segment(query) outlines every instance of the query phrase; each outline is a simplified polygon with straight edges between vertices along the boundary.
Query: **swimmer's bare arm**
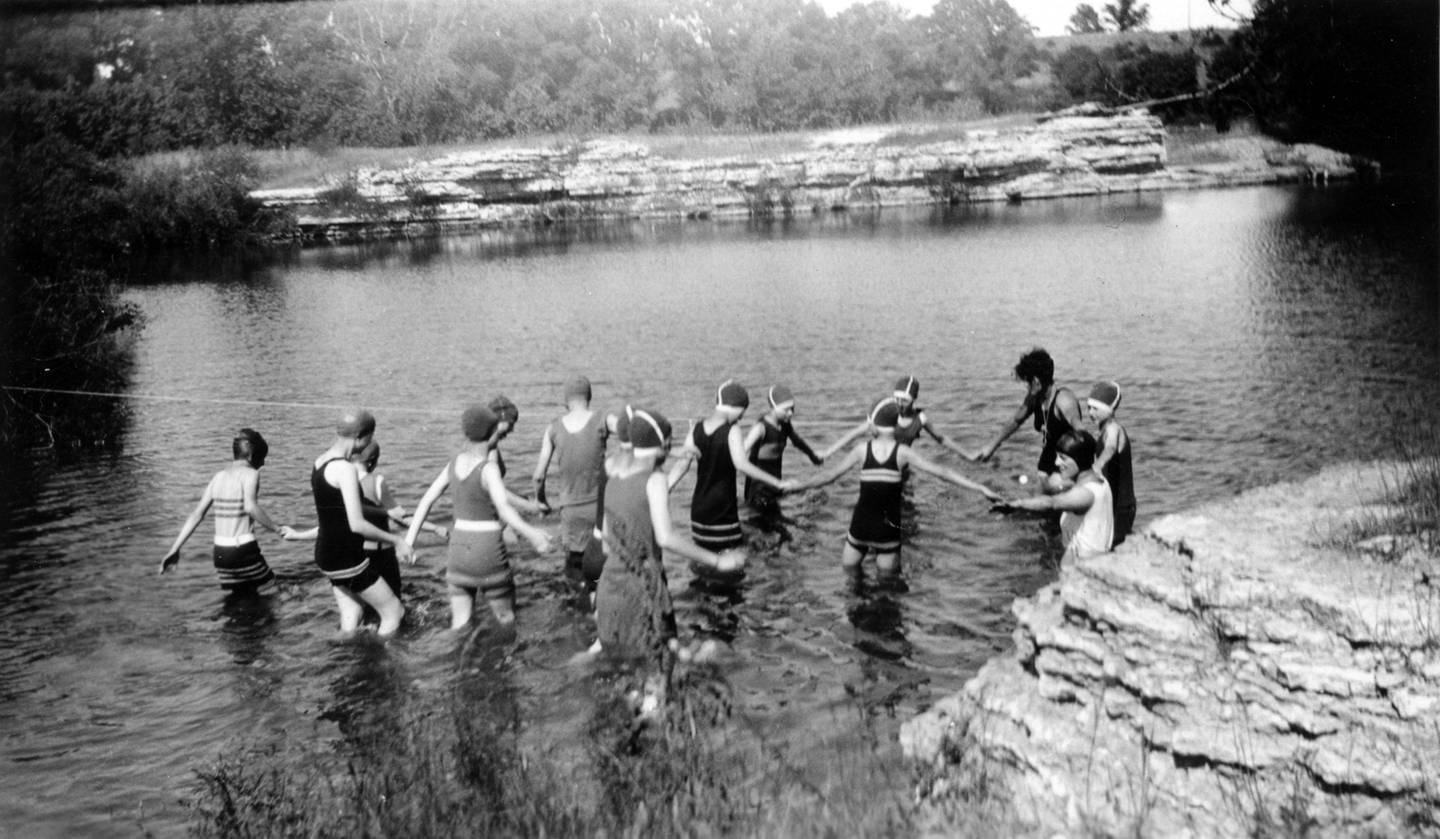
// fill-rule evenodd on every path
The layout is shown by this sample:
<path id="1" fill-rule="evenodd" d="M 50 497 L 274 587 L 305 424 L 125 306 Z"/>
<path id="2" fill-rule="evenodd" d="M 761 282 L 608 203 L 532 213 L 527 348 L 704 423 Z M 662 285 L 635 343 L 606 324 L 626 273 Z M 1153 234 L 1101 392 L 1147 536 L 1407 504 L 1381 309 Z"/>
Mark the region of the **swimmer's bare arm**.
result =
<path id="1" fill-rule="evenodd" d="M 956 441 L 939 432 L 930 422 L 927 416 L 921 412 L 922 430 L 929 434 L 938 444 L 954 452 L 966 460 L 975 461 L 980 460 L 980 451 L 972 452 L 966 449 Z"/>
<path id="2" fill-rule="evenodd" d="M 388 483 L 384 479 L 384 475 L 376 475 L 376 485 L 381 507 L 385 509 L 389 519 L 400 525 L 408 527 L 411 523 L 411 518 L 403 506 L 399 504 L 390 491 Z M 422 529 L 436 534 L 442 538 L 448 538 L 448 530 L 442 526 L 422 520 L 420 525 Z"/>
<path id="3" fill-rule="evenodd" d="M 678 454 L 674 455 L 674 462 L 667 476 L 667 488 L 673 490 L 689 469 L 691 463 L 700 453 L 693 443 L 693 422 L 691 431 L 685 438 L 685 443 Z"/>
<path id="4" fill-rule="evenodd" d="M 536 467 L 532 479 L 536 502 L 544 506 L 544 511 L 548 511 L 550 506 L 546 497 L 545 489 L 547 472 L 554 453 L 553 430 L 553 422 L 544 433 Z"/>
<path id="5" fill-rule="evenodd" d="M 357 473 L 354 466 L 348 462 L 336 460 L 329 463 L 325 468 L 325 479 L 340 490 L 349 527 L 352 532 L 369 540 L 391 544 L 396 548 L 397 559 L 410 562 L 414 550 L 404 537 L 381 529 L 366 521 L 363 514 L 363 501 Z"/>
<path id="6" fill-rule="evenodd" d="M 991 501 L 998 502 L 1002 500 L 1002 496 L 982 484 L 969 480 L 957 471 L 937 464 L 917 453 L 911 448 L 902 446 L 897 456 L 898 463 L 903 466 L 907 465 L 936 476 L 959 487 L 979 493 Z"/>
<path id="7" fill-rule="evenodd" d="M 869 431 L 869 422 L 862 422 L 839 439 L 826 449 L 821 455 L 821 460 L 828 460 L 836 453 L 849 446 Z"/>
<path id="8" fill-rule="evenodd" d="M 1063 492 L 1055 495 L 1040 495 L 1006 499 L 996 504 L 996 508 L 1001 510 L 1018 509 L 1033 511 L 1044 511 L 1055 510 L 1082 514 L 1088 511 L 1095 501 L 1095 496 L 1080 483 Z"/>
<path id="9" fill-rule="evenodd" d="M 810 459 L 813 465 L 822 465 L 824 461 L 824 456 L 815 453 L 808 443 L 802 438 L 794 428 L 793 423 L 786 423 L 785 427 L 787 435 L 797 448 Z"/>
<path id="10" fill-rule="evenodd" d="M 1102 432 L 1100 442 L 1101 448 L 1095 459 L 1092 470 L 1103 475 L 1105 466 L 1117 455 L 1122 433 L 1117 423 L 1113 420 L 1106 424 Z"/>
<path id="11" fill-rule="evenodd" d="M 663 550 L 671 552 L 723 573 L 729 573 L 742 569 L 745 563 L 745 554 L 738 550 L 730 550 L 718 554 L 700 547 L 674 528 L 668 505 L 669 482 L 661 475 L 655 472 L 647 481 L 646 488 L 652 527 L 657 542 Z"/>
<path id="12" fill-rule="evenodd" d="M 845 457 L 822 472 L 812 476 L 795 484 L 792 491 L 800 491 L 826 485 L 836 480 L 855 466 L 863 462 L 866 447 L 865 443 L 857 443 Z"/>
<path id="13" fill-rule="evenodd" d="M 764 433 L 764 422 L 763 419 L 754 423 L 745 435 L 743 441 L 743 448 L 746 454 L 747 459 L 756 446 L 761 440 Z"/>
<path id="14" fill-rule="evenodd" d="M 213 502 L 213 485 L 220 475 L 216 474 L 206 486 L 199 501 L 182 526 L 179 534 L 170 549 L 162 559 L 159 566 L 158 573 L 162 575 L 178 564 L 180 550 L 193 533 L 205 516 Z"/>
<path id="15" fill-rule="evenodd" d="M 449 481 L 450 468 L 448 463 L 441 471 L 424 494 L 418 503 L 404 540 L 413 546 L 418 533 L 429 514 L 434 504 L 448 487 Z"/>
<path id="16" fill-rule="evenodd" d="M 517 512 L 510 499 L 513 495 L 505 487 L 497 465 L 488 461 L 480 467 L 482 471 L 481 477 L 495 507 L 499 519 L 529 541 L 538 553 L 548 553 L 551 546 L 550 536 L 546 532 L 527 523 Z"/>
<path id="17" fill-rule="evenodd" d="M 740 430 L 737 426 L 732 426 L 727 437 L 727 447 L 733 463 L 737 471 L 755 480 L 766 484 L 779 490 L 784 491 L 792 487 L 795 481 L 778 479 L 751 463 L 743 443 Z"/>
<path id="18" fill-rule="evenodd" d="M 979 451 L 977 461 L 986 461 L 993 457 L 998 448 L 1023 425 L 1033 412 L 1033 406 L 1028 397 L 1010 421 L 1004 425 L 996 438 L 989 444 Z"/>
<path id="19" fill-rule="evenodd" d="M 242 477 L 242 494 L 245 513 L 254 520 L 270 531 L 283 536 L 291 529 L 287 526 L 277 525 L 264 509 L 258 503 L 259 487 L 259 471 L 251 469 Z"/>
<path id="20" fill-rule="evenodd" d="M 1078 429 L 1082 427 L 1083 418 L 1079 403 L 1073 392 L 1066 388 L 1062 388 L 1056 393 L 1055 406 L 1072 428 Z"/>

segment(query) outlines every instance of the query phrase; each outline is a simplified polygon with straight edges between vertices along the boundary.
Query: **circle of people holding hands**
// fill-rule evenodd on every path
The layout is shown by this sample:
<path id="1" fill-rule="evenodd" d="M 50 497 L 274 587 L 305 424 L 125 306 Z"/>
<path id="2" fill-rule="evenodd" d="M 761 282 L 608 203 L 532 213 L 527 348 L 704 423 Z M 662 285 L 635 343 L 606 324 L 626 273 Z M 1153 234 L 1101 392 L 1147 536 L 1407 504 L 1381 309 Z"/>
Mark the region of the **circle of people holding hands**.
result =
<path id="1" fill-rule="evenodd" d="M 273 587 L 274 576 L 253 534 L 256 524 L 289 540 L 314 540 L 314 561 L 330 582 L 343 632 L 360 628 L 367 606 L 378 616 L 380 636 L 395 633 L 403 616 L 400 562 L 415 563 L 414 545 L 422 529 L 449 540 L 445 574 L 453 630 L 470 625 L 477 598 L 483 598 L 500 625 L 513 623 L 516 589 L 503 532 L 508 528 L 545 555 L 557 539 L 522 516 L 557 511 L 567 573 L 583 582 L 595 614 L 599 649 L 642 650 L 675 643 L 675 622 L 662 560 L 665 552 L 684 557 L 696 574 L 725 583 L 741 579 L 746 561 L 736 482 L 743 474 L 745 504 L 759 519 L 780 520 L 781 495 L 823 486 L 859 468 L 859 490 L 840 558 L 846 570 L 856 574 L 871 554 L 881 577 L 900 573 L 902 489 L 910 472 L 920 471 L 988 498 L 996 511 L 1059 511 L 1066 558 L 1084 558 L 1109 551 L 1132 530 L 1136 512 L 1129 437 L 1115 416 L 1122 397 L 1116 382 L 1095 383 L 1085 403 L 1097 435 L 1082 429 L 1081 403 L 1071 390 L 1055 383 L 1053 361 L 1044 349 L 1023 354 L 1013 373 L 1026 387 L 1025 400 L 991 443 L 974 452 L 941 434 L 918 405 L 919 383 L 909 375 L 870 408 L 864 420 L 821 453 L 816 453 L 792 426 L 797 400 L 783 384 L 767 388 L 765 413 L 745 432 L 739 424 L 751 401 L 746 387 L 730 380 L 717 387 L 714 412 L 693 424 L 678 453 L 672 452 L 672 424 L 658 409 L 638 405 L 608 415 L 591 408 L 591 384 L 580 376 L 565 385 L 566 412 L 547 426 L 533 474 L 533 496 L 523 497 L 506 488 L 501 444 L 518 422 L 519 409 L 505 396 L 465 409 L 459 420 L 465 443 L 433 480 L 411 515 L 396 501 L 380 471 L 375 417 L 363 409 L 343 415 L 330 446 L 314 460 L 310 479 L 318 525 L 305 531 L 277 524 L 259 503 L 259 475 L 269 448 L 259 432 L 242 428 L 232 442 L 233 462 L 213 476 L 159 567 L 162 574 L 177 565 L 182 548 L 209 511 L 214 519 L 213 563 L 224 590 L 260 594 Z M 912 445 L 924 434 L 969 461 L 986 462 L 1029 419 L 1042 438 L 1038 494 L 1006 496 L 918 453 Z M 670 517 L 669 494 L 693 464 L 696 470 L 688 537 Z M 823 469 L 803 480 L 782 477 L 782 457 L 789 443 Z M 448 528 L 427 521 L 436 502 L 448 492 L 454 516 Z"/>

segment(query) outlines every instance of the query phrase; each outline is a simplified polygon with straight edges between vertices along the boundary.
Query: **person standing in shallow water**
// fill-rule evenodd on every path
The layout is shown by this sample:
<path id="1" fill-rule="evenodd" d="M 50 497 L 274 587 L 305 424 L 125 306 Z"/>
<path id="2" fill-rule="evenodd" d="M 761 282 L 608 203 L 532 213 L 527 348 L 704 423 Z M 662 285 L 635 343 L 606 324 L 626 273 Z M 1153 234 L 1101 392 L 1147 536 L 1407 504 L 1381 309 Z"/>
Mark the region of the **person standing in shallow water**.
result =
<path id="1" fill-rule="evenodd" d="M 359 627 L 366 603 L 376 610 L 380 619 L 378 633 L 383 636 L 392 635 L 398 628 L 405 611 L 396 594 L 381 576 L 380 569 L 367 558 L 364 545 L 367 540 L 392 545 L 399 560 L 410 562 L 413 554 L 410 544 L 399 536 L 377 527 L 366 520 L 358 470 L 349 457 L 372 442 L 376 424 L 373 415 L 363 409 L 346 412 L 337 425 L 335 438 L 330 447 L 314 461 L 311 483 L 317 513 L 318 533 L 315 548 L 315 563 L 330 581 L 339 612 L 341 632 L 351 632 Z"/>
<path id="2" fill-rule="evenodd" d="M 663 563 L 662 551 L 671 551 L 689 560 L 692 565 L 723 575 L 737 573 L 745 566 L 745 554 L 733 549 L 718 554 L 700 546 L 674 529 L 669 510 L 670 483 L 662 470 L 670 445 L 670 422 L 656 410 L 628 409 L 631 455 L 611 473 L 606 487 L 603 526 L 606 558 L 596 591 L 597 650 L 621 657 L 661 657 L 661 678 L 649 682 L 641 710 L 663 704 L 665 687 L 675 654 L 685 655 L 678 644 L 674 614 Z"/>
<path id="3" fill-rule="evenodd" d="M 1002 497 L 981 484 L 971 481 L 956 471 L 933 463 L 897 440 L 895 430 L 900 414 L 900 406 L 894 398 L 888 397 L 875 404 L 866 421 L 872 431 L 873 439 L 856 445 L 842 461 L 821 473 L 795 485 L 795 492 L 822 486 L 832 482 L 856 466 L 861 466 L 860 494 L 855 506 L 842 555 L 842 564 L 847 572 L 858 574 L 865 556 L 875 554 L 878 574 L 894 578 L 900 571 L 901 536 L 902 472 L 911 466 L 957 486 L 976 492 L 996 502 Z"/>
<path id="4" fill-rule="evenodd" d="M 512 505 L 503 481 L 502 465 L 494 452 L 495 443 L 508 432 L 509 423 L 486 406 L 474 405 L 461 416 L 461 429 L 468 443 L 438 475 L 419 502 L 405 541 L 412 544 L 432 506 L 446 489 L 450 489 L 455 517 L 450 536 L 446 577 L 451 605 L 451 629 L 461 629 L 471 623 L 476 595 L 483 593 L 497 621 L 504 627 L 514 622 L 515 584 L 502 533 L 506 524 L 530 541 L 537 552 L 544 554 L 550 551 L 549 535 L 525 522 Z"/>
<path id="5" fill-rule="evenodd" d="M 1037 463 L 1037 469 L 1043 477 L 1047 491 L 1062 491 L 1066 486 L 1063 480 L 1056 477 L 1056 442 L 1065 434 L 1079 427 L 1081 423 L 1080 406 L 1074 394 L 1067 388 L 1057 385 L 1054 380 L 1054 362 L 1046 350 L 1035 348 L 1024 354 L 1014 368 L 1014 378 L 1026 384 L 1027 392 L 1022 404 L 1010 421 L 1003 427 L 995 440 L 980 451 L 978 458 L 981 462 L 990 460 L 1003 442 L 1022 426 L 1027 418 L 1033 418 L 1034 428 L 1042 434 L 1042 450 Z"/>
<path id="6" fill-rule="evenodd" d="M 606 445 L 610 430 L 609 417 L 591 409 L 592 389 L 588 379 L 580 375 L 566 384 L 564 394 L 566 413 L 550 423 L 545 430 L 533 478 L 536 501 L 544 507 L 551 506 L 547 497 L 547 473 L 551 466 L 555 467 L 559 489 L 555 503 L 560 512 L 562 541 L 566 552 L 566 571 L 573 578 L 581 578 L 584 553 L 596 524 L 596 506 L 605 478 L 604 466 Z"/>
<path id="7" fill-rule="evenodd" d="M 1133 484 L 1132 453 L 1130 439 L 1126 430 L 1114 416 L 1121 402 L 1121 392 L 1118 383 L 1111 381 L 1098 383 L 1093 386 L 1087 399 L 1087 407 L 1091 420 L 1097 424 L 1099 435 L 1097 442 L 1099 449 L 1093 469 L 1103 475 L 1111 490 L 1114 510 L 1114 537 L 1112 547 L 1119 546 L 1132 531 L 1137 510 Z"/>
<path id="8" fill-rule="evenodd" d="M 817 466 L 823 464 L 823 460 L 795 430 L 792 421 L 795 411 L 795 397 L 785 385 L 774 385 L 766 392 L 770 410 L 757 421 L 744 438 L 743 447 L 749 455 L 751 464 L 777 479 L 781 479 L 785 446 L 790 441 Z M 782 518 L 779 507 L 780 492 L 748 476 L 745 480 L 744 498 L 748 507 L 763 520 L 779 523 Z"/>
<path id="9" fill-rule="evenodd" d="M 695 545 L 715 553 L 740 547 L 744 541 L 739 515 L 736 481 L 738 472 L 782 492 L 794 484 L 770 475 L 749 462 L 738 423 L 748 407 L 749 395 L 745 387 L 729 379 L 717 388 L 715 409 L 710 417 L 695 425 L 667 479 L 671 488 L 683 477 L 693 459 L 697 464 L 697 473 L 691 508 L 691 532 Z"/>
<path id="10" fill-rule="evenodd" d="M 408 526 L 410 522 L 405 510 L 391 494 L 389 484 L 377 469 L 380 452 L 380 445 L 372 438 L 366 446 L 352 454 L 349 459 L 356 467 L 359 478 L 366 520 L 378 528 L 389 532 L 391 522 Z M 399 562 L 392 544 L 367 539 L 364 544 L 366 558 L 373 563 L 397 597 L 402 597 L 402 581 Z M 303 531 L 292 531 L 285 535 L 286 539 L 314 541 L 318 536 L 318 527 Z M 444 538 L 448 538 L 448 529 L 423 521 L 421 527 Z"/>
<path id="11" fill-rule="evenodd" d="M 1056 441 L 1056 472 L 1066 480 L 1068 488 L 1058 493 L 1003 500 L 995 505 L 995 510 L 1061 511 L 1060 527 L 1065 547 L 1063 560 L 1085 559 L 1105 553 L 1112 549 L 1114 527 L 1112 497 L 1108 482 L 1093 468 L 1096 449 L 1095 439 L 1087 432 L 1080 430 L 1068 433 Z"/>
<path id="12" fill-rule="evenodd" d="M 160 564 L 159 573 L 163 575 L 178 564 L 181 550 L 209 510 L 214 507 L 214 535 L 213 562 L 223 590 L 239 594 L 252 594 L 264 591 L 274 580 L 273 572 L 264 558 L 254 536 L 253 525 L 257 522 L 268 530 L 286 536 L 290 531 L 289 527 L 277 525 L 259 504 L 259 469 L 264 465 L 268 452 L 268 445 L 261 434 L 253 429 L 242 428 L 232 441 L 233 462 L 210 479 L 198 503 L 183 525 L 179 534 Z"/>

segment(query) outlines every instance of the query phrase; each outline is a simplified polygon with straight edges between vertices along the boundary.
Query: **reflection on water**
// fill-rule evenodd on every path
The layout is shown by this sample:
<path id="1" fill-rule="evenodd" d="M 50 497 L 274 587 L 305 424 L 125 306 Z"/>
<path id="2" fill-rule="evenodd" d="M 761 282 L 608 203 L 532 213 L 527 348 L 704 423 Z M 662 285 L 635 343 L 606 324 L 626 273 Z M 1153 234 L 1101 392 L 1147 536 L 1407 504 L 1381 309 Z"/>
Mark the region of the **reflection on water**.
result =
<path id="1" fill-rule="evenodd" d="M 520 492 L 569 375 L 586 372 L 605 411 L 629 401 L 661 408 L 681 433 L 710 411 L 714 385 L 733 376 L 757 389 L 779 381 L 798 394 L 797 428 L 818 450 L 852 426 L 899 375 L 916 374 L 931 420 L 969 448 L 990 440 L 1024 395 L 1009 373 L 1020 352 L 1039 344 L 1052 352 L 1060 380 L 1083 394 L 1092 380 L 1118 378 L 1126 395 L 1119 415 L 1134 439 L 1140 522 L 1262 483 L 1301 476 L 1325 464 L 1385 454 L 1394 430 L 1433 420 L 1440 395 L 1434 224 L 1393 211 L 1381 192 L 1253 189 L 719 223 L 637 222 L 314 250 L 148 270 L 131 294 L 150 318 L 137 350 L 134 391 L 195 401 L 136 401 L 124 455 L 44 468 L 17 496 L 1 553 L 0 756 L 11 769 L 0 795 L 0 822 L 25 835 L 131 835 L 137 820 L 157 836 L 183 835 L 195 770 L 238 744 L 293 741 L 371 748 L 377 732 L 410 725 L 402 709 L 420 699 L 451 695 L 498 750 L 539 749 L 577 765 L 603 689 L 621 676 L 570 661 L 593 640 L 593 623 L 572 601 L 560 559 L 517 550 L 518 624 L 510 634 L 488 624 L 464 638 L 445 632 L 444 546 L 427 540 L 406 579 L 407 622 L 392 643 L 334 638 L 334 603 L 307 545 L 261 540 L 281 585 L 272 598 L 230 601 L 215 586 L 202 527 L 175 574 L 156 578 L 155 565 L 240 425 L 261 429 L 273 447 L 261 479 L 261 501 L 276 519 L 301 526 L 314 519 L 307 476 L 340 408 L 362 402 L 376 410 L 392 490 L 409 507 L 456 449 L 461 407 L 504 391 L 523 412 L 505 453 Z M 795 766 L 819 766 L 873 737 L 891 758 L 898 721 L 958 688 L 984 660 L 1009 646 L 1010 602 L 1053 579 L 1058 540 L 1043 520 L 992 515 L 978 497 L 921 476 L 912 489 L 902 587 L 849 579 L 838 562 L 858 484 L 855 475 L 782 502 L 788 535 L 756 533 L 751 567 L 739 589 L 708 586 L 677 559 L 667 568 L 683 633 L 726 640 L 731 648 L 713 667 L 719 708 Z M 959 464 L 927 442 L 923 452 L 1005 492 L 1035 460 L 1037 437 L 1027 426 L 1004 445 L 995 467 Z M 687 521 L 690 478 L 672 496 L 672 517 Z M 796 456 L 786 476 L 813 474 Z"/>

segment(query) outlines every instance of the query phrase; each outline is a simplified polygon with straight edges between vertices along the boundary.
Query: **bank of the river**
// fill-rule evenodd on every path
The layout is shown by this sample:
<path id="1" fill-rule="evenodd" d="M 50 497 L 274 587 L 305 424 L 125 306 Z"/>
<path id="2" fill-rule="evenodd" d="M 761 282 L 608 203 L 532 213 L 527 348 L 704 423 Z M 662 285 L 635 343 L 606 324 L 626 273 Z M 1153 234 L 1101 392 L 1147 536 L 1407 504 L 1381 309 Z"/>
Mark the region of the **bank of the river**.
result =
<path id="1" fill-rule="evenodd" d="M 666 217 L 774 216 L 839 212 L 901 205 L 1032 200 L 1072 196 L 1339 179 L 1374 170 L 1370 163 L 1315 146 L 1290 146 L 1252 135 L 1187 144 L 1182 156 L 1172 159 L 1164 126 L 1157 117 L 1141 109 L 1113 112 L 1092 105 L 964 130 L 913 127 L 816 133 L 798 151 L 687 158 L 657 155 L 648 146 L 631 140 L 596 139 L 543 146 L 459 151 L 396 168 L 355 170 L 329 182 L 310 186 L 258 190 L 252 194 L 268 205 L 294 211 L 300 236 L 312 242 L 416 236 L 463 229 L 584 220 Z"/>
<path id="2" fill-rule="evenodd" d="M 934 772 L 921 792 L 933 805 L 937 832 L 950 832 L 956 802 L 982 796 L 1021 825 L 1042 835 L 1230 836 L 1245 835 L 1440 835 L 1440 559 L 1434 552 L 1435 462 L 1424 466 L 1335 466 L 1306 481 L 1260 489 L 1186 513 L 1163 517 L 1115 553 L 1065 566 L 1057 583 L 1014 603 L 1016 650 L 989 662 L 961 691 L 905 725 L 900 738 L 907 752 Z M 1419 517 L 1396 504 L 1428 503 Z"/>

